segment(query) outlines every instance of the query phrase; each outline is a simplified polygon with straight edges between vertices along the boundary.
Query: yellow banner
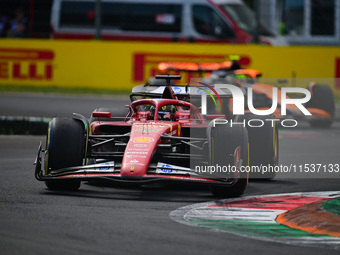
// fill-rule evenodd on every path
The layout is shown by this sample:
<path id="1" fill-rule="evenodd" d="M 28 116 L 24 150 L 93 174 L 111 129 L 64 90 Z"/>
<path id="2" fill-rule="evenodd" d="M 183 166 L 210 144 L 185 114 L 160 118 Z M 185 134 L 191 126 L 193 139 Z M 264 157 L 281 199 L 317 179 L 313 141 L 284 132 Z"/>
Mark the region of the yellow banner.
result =
<path id="1" fill-rule="evenodd" d="M 191 43 L 155 43 L 145 42 L 58 40 L 28 40 L 0 39 L 0 84 L 11 85 L 49 86 L 63 88 L 86 88 L 97 89 L 130 90 L 134 85 L 143 84 L 149 77 L 158 73 L 157 67 L 159 62 L 167 61 L 190 62 L 223 62 L 226 56 L 236 54 L 242 56 L 244 65 L 249 68 L 261 70 L 264 78 L 272 78 L 293 81 L 297 78 L 328 78 L 335 92 L 340 96 L 340 82 L 335 82 L 335 78 L 340 79 L 340 47 L 315 47 L 301 46 L 279 47 L 252 45 L 207 44 Z M 182 82 L 188 82 L 193 74 L 183 74 Z M 284 85 L 293 85 L 289 82 Z"/>

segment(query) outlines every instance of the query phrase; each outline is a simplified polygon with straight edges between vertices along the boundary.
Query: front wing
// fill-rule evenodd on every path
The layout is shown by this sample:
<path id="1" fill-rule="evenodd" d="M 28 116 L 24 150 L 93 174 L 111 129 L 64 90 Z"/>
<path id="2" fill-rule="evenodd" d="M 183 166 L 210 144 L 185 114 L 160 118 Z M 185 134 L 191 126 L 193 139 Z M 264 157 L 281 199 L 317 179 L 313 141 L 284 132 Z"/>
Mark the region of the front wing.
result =
<path id="1" fill-rule="evenodd" d="M 137 177 L 128 177 L 120 175 L 120 163 L 116 164 L 112 161 L 95 164 L 80 166 L 70 167 L 51 171 L 48 175 L 45 175 L 42 170 L 42 162 L 41 153 L 43 152 L 41 142 L 37 153 L 38 154 L 34 163 L 35 167 L 35 178 L 40 181 L 57 180 L 78 180 L 83 181 L 96 180 L 111 181 L 116 183 L 135 184 L 143 184 L 165 182 L 184 182 L 200 184 L 228 185 L 232 186 L 237 180 L 233 178 L 214 178 L 205 174 L 199 174 L 192 169 L 173 165 L 165 164 L 159 162 L 156 164 L 150 164 L 147 175 Z"/>

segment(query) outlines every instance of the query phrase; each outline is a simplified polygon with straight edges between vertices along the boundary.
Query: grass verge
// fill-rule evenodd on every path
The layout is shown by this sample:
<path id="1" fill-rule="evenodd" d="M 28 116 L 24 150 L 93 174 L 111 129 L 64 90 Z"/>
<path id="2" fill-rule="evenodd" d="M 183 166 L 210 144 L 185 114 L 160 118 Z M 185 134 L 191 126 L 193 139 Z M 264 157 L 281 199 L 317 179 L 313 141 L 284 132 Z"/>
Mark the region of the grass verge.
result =
<path id="1" fill-rule="evenodd" d="M 36 120 L 21 118 L 22 119 L 17 118 L 13 118 L 7 117 L 9 118 L 1 118 L 0 121 L 0 134 L 3 135 L 46 135 L 47 133 L 48 124 L 49 120 L 40 119 L 34 119 Z"/>
<path id="2" fill-rule="evenodd" d="M 66 88 L 50 87 L 46 87 L 24 86 L 16 86 L 4 85 L 0 85 L 0 92 L 16 92 L 21 93 L 25 92 L 40 93 L 44 93 L 65 94 L 85 94 L 106 95 L 128 95 L 132 92 L 131 91 L 130 89 L 124 90 L 106 90 L 100 89 L 78 88 Z"/>

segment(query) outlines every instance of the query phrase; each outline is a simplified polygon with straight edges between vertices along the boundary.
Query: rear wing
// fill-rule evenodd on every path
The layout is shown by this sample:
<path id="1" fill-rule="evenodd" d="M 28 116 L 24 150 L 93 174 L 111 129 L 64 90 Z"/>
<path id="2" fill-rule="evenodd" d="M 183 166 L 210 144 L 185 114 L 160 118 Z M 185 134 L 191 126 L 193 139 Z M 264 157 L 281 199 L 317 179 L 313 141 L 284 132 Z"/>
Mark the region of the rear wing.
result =
<path id="1" fill-rule="evenodd" d="M 190 85 L 189 84 L 183 85 L 178 85 L 172 84 L 171 80 L 180 80 L 182 76 L 178 75 L 157 75 L 155 78 L 158 80 L 162 80 L 163 86 L 159 83 L 155 84 L 148 84 L 136 86 L 132 89 L 130 96 L 131 101 L 144 98 L 161 98 L 174 99 L 185 100 L 186 98 L 199 97 L 205 94 L 210 95 L 217 97 L 232 98 L 232 95 L 230 91 L 218 85 L 214 84 L 210 85 L 200 82 Z"/>
<path id="2" fill-rule="evenodd" d="M 194 86 L 180 85 L 172 85 L 171 87 L 173 91 L 175 96 L 185 95 L 188 96 L 201 96 L 202 94 L 206 94 L 204 90 L 209 90 L 207 91 L 211 90 L 203 85 Z M 139 93 L 152 96 L 152 95 L 157 96 L 158 96 L 159 99 L 163 94 L 167 86 L 157 85 L 137 85 L 139 86 L 135 86 L 132 90 L 132 94 L 139 94 Z M 231 97 L 232 95 L 230 91 L 225 89 L 221 88 L 217 85 L 211 85 L 217 92 L 221 97 Z"/>

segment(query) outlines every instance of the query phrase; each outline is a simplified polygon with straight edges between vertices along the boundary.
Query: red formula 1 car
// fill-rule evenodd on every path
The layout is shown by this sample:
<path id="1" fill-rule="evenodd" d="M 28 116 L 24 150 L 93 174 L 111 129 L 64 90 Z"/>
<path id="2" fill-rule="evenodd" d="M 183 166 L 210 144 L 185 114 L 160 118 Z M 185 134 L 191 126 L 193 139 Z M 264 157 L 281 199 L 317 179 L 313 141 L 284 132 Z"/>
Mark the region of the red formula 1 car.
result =
<path id="1" fill-rule="evenodd" d="M 210 115 L 202 116 L 198 108 L 189 102 L 176 99 L 173 89 L 170 85 L 170 79 L 179 79 L 181 76 L 159 76 L 160 79 L 166 78 L 166 85 L 157 88 L 162 92 L 159 99 L 154 97 L 134 101 L 128 107 L 129 111 L 126 117 L 113 118 L 110 112 L 94 111 L 90 120 L 78 114 L 74 114 L 74 118 L 53 118 L 49 125 L 45 149 L 40 145 L 38 155 L 36 159 L 35 177 L 40 181 L 44 181 L 48 188 L 54 190 L 74 190 L 79 188 L 81 181 L 96 180 L 106 180 L 121 183 L 147 184 L 157 182 L 183 182 L 203 184 L 209 185 L 213 194 L 218 197 L 238 196 L 244 193 L 248 182 L 248 173 L 240 170 L 248 165 L 248 135 L 245 127 L 225 125 L 225 115 Z M 274 160 L 277 155 L 266 155 Z M 273 129 L 268 136 L 275 137 Z"/>
<path id="2" fill-rule="evenodd" d="M 267 165 L 276 166 L 278 157 L 278 131 L 274 122 L 271 126 L 267 123 L 261 128 L 255 129 L 238 125 L 227 125 L 226 116 L 221 114 L 209 114 L 203 116 L 198 108 L 188 101 L 195 100 L 201 96 L 202 88 L 195 86 L 171 86 L 171 80 L 180 78 L 180 76 L 161 75 L 155 78 L 163 79 L 163 86 L 153 86 L 143 85 L 135 87 L 131 95 L 132 102 L 125 116 L 112 117 L 110 109 L 98 109 L 93 112 L 90 120 L 78 114 L 74 114 L 73 118 L 53 118 L 49 125 L 45 149 L 40 145 L 36 162 L 35 177 L 40 181 L 44 181 L 47 187 L 54 190 L 70 190 L 79 189 L 81 181 L 96 180 L 107 180 L 120 183 L 145 184 L 157 182 L 184 182 L 210 185 L 211 192 L 217 197 L 239 196 L 244 193 L 248 182 L 249 160 L 252 165 Z M 230 98 L 231 94 L 221 89 L 216 88 L 215 93 L 224 98 Z M 269 171 L 260 177 L 269 178 L 274 177 L 275 173 Z M 44 169 L 42 169 L 42 151 L 44 155 Z M 249 150 L 255 156 L 249 156 Z M 248 145 L 251 138 L 252 144 Z"/>

